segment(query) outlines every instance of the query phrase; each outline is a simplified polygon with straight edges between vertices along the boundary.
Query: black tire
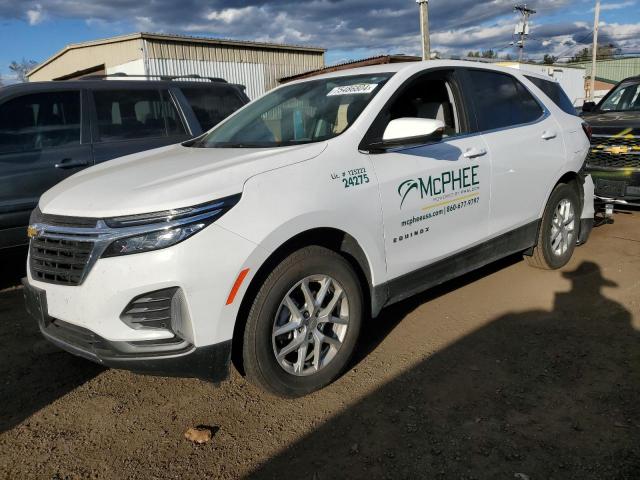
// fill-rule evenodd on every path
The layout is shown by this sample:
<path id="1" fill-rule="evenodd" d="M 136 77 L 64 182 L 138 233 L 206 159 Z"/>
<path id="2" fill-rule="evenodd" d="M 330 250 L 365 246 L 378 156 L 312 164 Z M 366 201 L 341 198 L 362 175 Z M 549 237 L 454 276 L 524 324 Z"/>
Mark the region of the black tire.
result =
<path id="1" fill-rule="evenodd" d="M 317 246 L 310 246 L 296 251 L 283 260 L 271 273 L 260 287 L 249 311 L 243 341 L 243 361 L 247 380 L 255 385 L 278 396 L 290 398 L 304 396 L 329 384 L 342 374 L 352 356 L 358 338 L 362 320 L 363 304 L 363 297 L 360 283 L 357 275 L 347 260 L 331 250 Z M 282 313 L 281 303 L 302 280 L 317 275 L 331 276 L 335 290 L 336 281 L 344 293 L 340 298 L 347 298 L 348 322 L 341 347 L 332 350 L 332 359 L 323 367 L 307 376 L 300 376 L 285 370 L 276 357 L 276 340 L 271 339 L 277 315 Z M 305 325 L 305 332 L 316 332 L 315 322 L 313 326 Z M 303 359 L 302 366 L 313 365 L 313 359 L 307 363 Z M 301 312 L 305 311 L 307 303 L 298 306 Z M 328 358 L 331 348 L 327 343 L 327 352 L 324 358 Z M 300 329 L 290 333 L 291 337 L 299 334 Z M 293 317 L 292 313 L 284 324 L 288 325 Z M 298 352 L 293 351 L 297 359 L 303 358 Z M 326 330 L 326 323 L 319 326 Z M 285 341 L 291 338 L 286 334 Z"/>
<path id="2" fill-rule="evenodd" d="M 537 244 L 533 251 L 533 255 L 525 257 L 529 265 L 540 269 L 553 270 L 561 268 L 569 262 L 574 252 L 578 238 L 580 225 L 580 201 L 575 187 L 570 184 L 559 184 L 553 191 L 545 209 L 539 230 Z M 573 232 L 568 243 L 566 250 L 561 252 L 554 250 L 552 243 L 552 232 L 554 216 L 561 203 L 569 201 L 573 210 Z"/>

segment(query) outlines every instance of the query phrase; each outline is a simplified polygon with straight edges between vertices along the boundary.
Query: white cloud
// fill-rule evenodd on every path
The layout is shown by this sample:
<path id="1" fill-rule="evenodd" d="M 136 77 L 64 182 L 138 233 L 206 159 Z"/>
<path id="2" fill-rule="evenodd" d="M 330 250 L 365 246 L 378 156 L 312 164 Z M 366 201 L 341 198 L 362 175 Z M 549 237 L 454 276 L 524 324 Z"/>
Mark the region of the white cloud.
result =
<path id="1" fill-rule="evenodd" d="M 615 3 L 607 3 L 601 4 L 601 10 L 605 11 L 612 10 L 617 10 L 626 8 L 634 6 L 636 3 L 636 1 L 623 1 L 625 2 Z M 593 7 L 591 11 L 592 11 L 596 10 Z"/>
<path id="2" fill-rule="evenodd" d="M 44 13 L 41 4 L 36 4 L 33 8 L 26 11 L 27 20 L 30 26 L 34 26 L 40 23 L 44 20 Z"/>

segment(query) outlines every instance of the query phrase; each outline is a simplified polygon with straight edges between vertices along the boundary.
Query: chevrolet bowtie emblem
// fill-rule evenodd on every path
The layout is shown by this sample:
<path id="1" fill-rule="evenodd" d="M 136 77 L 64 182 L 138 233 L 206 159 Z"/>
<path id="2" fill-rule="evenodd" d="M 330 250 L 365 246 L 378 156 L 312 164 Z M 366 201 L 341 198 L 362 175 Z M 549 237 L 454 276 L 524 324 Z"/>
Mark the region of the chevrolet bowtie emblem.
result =
<path id="1" fill-rule="evenodd" d="M 38 233 L 38 231 L 36 227 L 34 226 L 29 226 L 27 230 L 27 234 L 30 239 L 33 238 L 37 237 Z"/>
<path id="2" fill-rule="evenodd" d="M 605 152 L 613 154 L 624 154 L 628 153 L 630 149 L 629 148 L 628 146 L 613 146 L 608 148 L 607 149 L 606 147 Z"/>

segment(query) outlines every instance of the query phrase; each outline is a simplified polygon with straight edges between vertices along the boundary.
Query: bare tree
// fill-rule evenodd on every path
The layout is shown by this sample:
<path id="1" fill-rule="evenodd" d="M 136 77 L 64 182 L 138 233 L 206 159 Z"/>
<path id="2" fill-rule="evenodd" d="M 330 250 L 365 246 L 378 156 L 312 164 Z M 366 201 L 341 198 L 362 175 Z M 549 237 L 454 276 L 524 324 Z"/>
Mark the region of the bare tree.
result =
<path id="1" fill-rule="evenodd" d="M 38 64 L 36 61 L 23 58 L 21 61 L 12 61 L 8 68 L 15 74 L 18 81 L 23 82 L 28 82 L 27 73 L 32 69 Z"/>

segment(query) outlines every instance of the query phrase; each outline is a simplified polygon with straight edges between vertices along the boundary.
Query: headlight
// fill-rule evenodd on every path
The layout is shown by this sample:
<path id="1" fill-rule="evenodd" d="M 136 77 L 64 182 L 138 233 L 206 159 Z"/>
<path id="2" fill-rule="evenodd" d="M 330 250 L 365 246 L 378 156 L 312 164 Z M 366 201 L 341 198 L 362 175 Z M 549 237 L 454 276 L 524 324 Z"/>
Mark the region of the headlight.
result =
<path id="1" fill-rule="evenodd" d="M 199 223 L 147 233 L 140 235 L 117 240 L 110 244 L 102 255 L 102 258 L 139 253 L 166 248 L 181 242 L 206 227 L 210 223 Z"/>
<path id="2" fill-rule="evenodd" d="M 238 203 L 241 195 L 235 195 L 217 201 L 197 206 L 147 214 L 118 217 L 105 220 L 105 224 L 115 233 L 115 238 L 106 248 L 101 255 L 105 258 L 140 253 L 166 248 L 177 244 L 194 235 L 218 219 Z"/>

